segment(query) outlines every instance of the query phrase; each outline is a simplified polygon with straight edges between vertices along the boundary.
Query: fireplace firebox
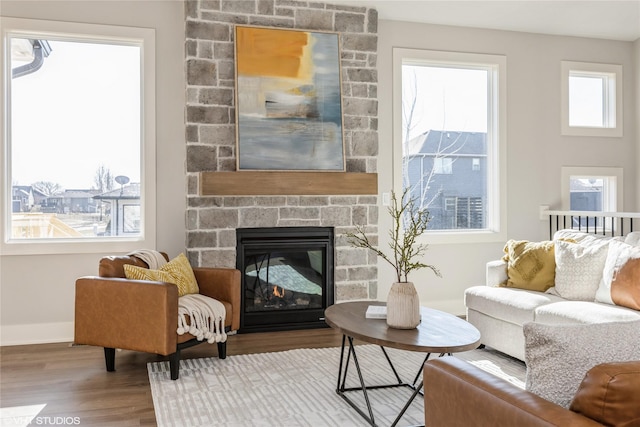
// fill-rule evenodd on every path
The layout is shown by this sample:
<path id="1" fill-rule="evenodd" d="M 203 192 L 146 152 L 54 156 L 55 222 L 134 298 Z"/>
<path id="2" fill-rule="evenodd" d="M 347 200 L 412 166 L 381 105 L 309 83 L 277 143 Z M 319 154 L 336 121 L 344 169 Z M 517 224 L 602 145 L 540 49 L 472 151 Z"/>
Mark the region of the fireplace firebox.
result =
<path id="1" fill-rule="evenodd" d="M 326 327 L 324 320 L 324 310 L 334 303 L 334 229 L 330 227 L 277 227 L 275 228 L 247 228 L 237 229 L 237 267 L 241 272 L 241 308 L 240 333 Z"/>

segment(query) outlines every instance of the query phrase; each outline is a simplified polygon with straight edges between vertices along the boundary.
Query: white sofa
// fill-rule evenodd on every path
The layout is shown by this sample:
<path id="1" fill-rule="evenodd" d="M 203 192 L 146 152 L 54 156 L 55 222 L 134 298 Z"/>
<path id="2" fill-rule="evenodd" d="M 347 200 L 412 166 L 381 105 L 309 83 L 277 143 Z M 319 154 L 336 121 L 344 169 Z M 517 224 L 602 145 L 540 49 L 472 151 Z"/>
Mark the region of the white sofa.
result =
<path id="1" fill-rule="evenodd" d="M 640 321 L 640 310 L 631 308 L 640 301 L 640 232 L 629 233 L 625 238 L 614 238 L 599 236 L 571 230 L 560 230 L 554 234 L 552 259 L 557 263 L 553 266 L 555 273 L 553 286 L 544 292 L 514 287 L 509 281 L 508 271 L 512 271 L 509 262 L 503 259 L 488 262 L 486 268 L 486 284 L 468 288 L 465 292 L 465 303 L 467 311 L 467 320 L 481 331 L 482 344 L 525 361 L 525 338 L 522 325 L 529 322 L 558 325 Z M 621 303 L 618 296 L 614 304 L 611 295 L 612 287 L 624 261 L 630 261 L 629 265 L 638 273 L 632 279 L 635 294 Z"/>

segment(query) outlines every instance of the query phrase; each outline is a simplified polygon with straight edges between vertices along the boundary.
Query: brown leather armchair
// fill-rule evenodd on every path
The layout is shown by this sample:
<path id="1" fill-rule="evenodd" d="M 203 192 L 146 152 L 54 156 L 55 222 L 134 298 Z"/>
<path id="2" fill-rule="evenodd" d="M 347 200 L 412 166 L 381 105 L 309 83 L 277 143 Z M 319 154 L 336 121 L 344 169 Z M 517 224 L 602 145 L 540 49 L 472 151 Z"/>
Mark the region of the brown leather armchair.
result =
<path id="1" fill-rule="evenodd" d="M 640 361 L 606 363 L 595 366 L 585 376 L 569 408 L 564 408 L 516 386 L 456 357 L 444 357 L 425 362 L 424 372 L 425 427 L 490 427 L 537 426 L 580 427 L 585 426 L 640 427 L 640 406 L 637 401 L 640 390 Z"/>
<path id="2" fill-rule="evenodd" d="M 145 262 L 134 256 L 110 256 L 100 259 L 99 276 L 82 277 L 76 280 L 75 313 L 75 343 L 104 347 L 106 371 L 115 371 L 115 349 L 126 349 L 169 356 L 171 377 L 174 381 L 179 375 L 179 363 L 181 350 L 206 341 L 199 341 L 189 333 L 178 335 L 178 288 L 172 283 L 125 279 L 124 265 L 129 264 L 149 268 Z M 240 271 L 228 268 L 193 268 L 199 288 L 199 293 L 216 299 L 224 304 L 226 311 L 225 328 L 228 332 L 238 330 L 240 323 Z M 226 358 L 226 342 L 217 344 L 220 359 Z"/>

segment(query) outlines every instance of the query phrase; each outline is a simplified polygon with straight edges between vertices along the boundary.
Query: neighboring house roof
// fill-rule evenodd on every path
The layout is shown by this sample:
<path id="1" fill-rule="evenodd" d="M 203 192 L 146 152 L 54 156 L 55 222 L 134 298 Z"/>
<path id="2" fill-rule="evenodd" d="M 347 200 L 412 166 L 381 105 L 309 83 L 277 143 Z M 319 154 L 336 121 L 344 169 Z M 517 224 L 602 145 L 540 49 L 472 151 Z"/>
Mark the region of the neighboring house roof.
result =
<path id="1" fill-rule="evenodd" d="M 12 190 L 12 194 L 15 196 L 29 196 L 31 193 L 31 187 L 29 186 L 13 186 Z"/>
<path id="2" fill-rule="evenodd" d="M 585 192 L 589 191 L 598 192 L 602 191 L 602 185 L 594 185 L 588 182 L 588 180 L 578 179 L 570 179 L 570 191 L 574 191 Z"/>
<path id="3" fill-rule="evenodd" d="M 29 187 L 32 189 L 34 195 L 37 195 L 41 197 L 48 197 L 47 195 L 32 186 Z"/>
<path id="4" fill-rule="evenodd" d="M 430 130 L 409 141 L 405 154 L 408 155 L 428 154 L 433 155 L 437 154 L 446 155 L 486 155 L 486 133 L 447 131 Z"/>
<path id="5" fill-rule="evenodd" d="M 16 185 L 12 186 L 12 187 L 14 191 L 30 192 L 32 188 L 31 186 Z"/>
<path id="6" fill-rule="evenodd" d="M 93 198 L 101 200 L 129 199 L 140 199 L 140 183 L 132 183 L 123 187 L 97 195 L 93 196 Z"/>
<path id="7" fill-rule="evenodd" d="M 64 193 L 64 198 L 93 198 L 95 194 L 86 190 L 66 190 Z"/>
<path id="8" fill-rule="evenodd" d="M 12 187 L 12 194 L 17 194 L 18 192 L 27 193 L 25 194 L 33 193 L 35 197 L 35 195 L 42 197 L 47 197 L 47 195 L 38 190 L 34 187 L 30 185 L 15 185 L 13 186 Z"/>

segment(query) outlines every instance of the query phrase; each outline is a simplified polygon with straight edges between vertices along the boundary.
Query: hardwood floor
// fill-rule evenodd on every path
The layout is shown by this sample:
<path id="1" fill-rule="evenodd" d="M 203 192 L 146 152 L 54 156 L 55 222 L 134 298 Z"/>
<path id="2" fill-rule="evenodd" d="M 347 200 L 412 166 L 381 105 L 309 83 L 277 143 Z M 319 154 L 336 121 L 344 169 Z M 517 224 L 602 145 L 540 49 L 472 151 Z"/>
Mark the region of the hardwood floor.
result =
<path id="1" fill-rule="evenodd" d="M 73 346 L 69 343 L 0 347 L 0 406 L 3 410 L 2 426 L 25 425 L 24 419 L 19 415 L 6 417 L 6 408 L 44 405 L 31 425 L 132 426 L 155 426 L 156 422 L 146 367 L 146 363 L 165 359 L 159 356 L 123 350 L 116 353 L 116 372 L 106 372 L 103 348 L 88 346 Z M 307 330 L 240 334 L 228 337 L 227 356 L 242 354 L 281 351 L 298 348 L 313 348 L 337 346 L 341 345 L 341 335 L 331 328 Z M 182 351 L 182 359 L 217 356 L 217 345 L 202 344 Z"/>

